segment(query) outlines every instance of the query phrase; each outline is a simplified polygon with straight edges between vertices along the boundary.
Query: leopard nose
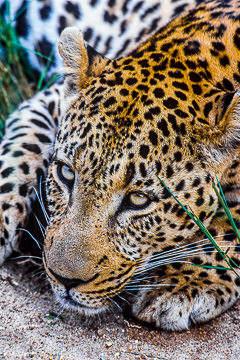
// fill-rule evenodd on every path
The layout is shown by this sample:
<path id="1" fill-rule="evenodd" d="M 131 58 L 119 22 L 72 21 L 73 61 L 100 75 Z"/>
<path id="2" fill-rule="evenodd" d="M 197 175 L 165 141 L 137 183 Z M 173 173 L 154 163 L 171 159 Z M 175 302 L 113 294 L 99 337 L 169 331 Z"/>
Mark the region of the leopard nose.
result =
<path id="1" fill-rule="evenodd" d="M 55 273 L 52 269 L 48 268 L 49 272 L 62 284 L 65 286 L 66 290 L 70 290 L 72 288 L 76 288 L 77 286 L 85 284 L 87 281 L 81 279 L 75 278 L 67 278 L 62 276 Z"/>

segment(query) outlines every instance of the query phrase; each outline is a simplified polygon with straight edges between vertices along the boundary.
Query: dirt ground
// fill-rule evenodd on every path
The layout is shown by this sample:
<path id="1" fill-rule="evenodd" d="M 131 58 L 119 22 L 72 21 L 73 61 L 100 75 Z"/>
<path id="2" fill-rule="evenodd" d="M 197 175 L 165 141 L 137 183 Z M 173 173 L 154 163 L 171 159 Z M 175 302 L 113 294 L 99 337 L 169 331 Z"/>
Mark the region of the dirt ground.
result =
<path id="1" fill-rule="evenodd" d="M 188 331 L 182 332 L 166 332 L 157 330 L 125 318 L 121 315 L 106 319 L 93 324 L 88 324 L 78 315 L 62 309 L 57 305 L 45 280 L 25 264 L 17 264 L 11 260 L 0 269 L 0 360 L 4 359 L 15 360 L 19 359 L 64 360 L 88 360 L 141 359 L 184 360 L 240 360 L 240 302 L 220 317 L 204 325 L 193 327 Z"/>

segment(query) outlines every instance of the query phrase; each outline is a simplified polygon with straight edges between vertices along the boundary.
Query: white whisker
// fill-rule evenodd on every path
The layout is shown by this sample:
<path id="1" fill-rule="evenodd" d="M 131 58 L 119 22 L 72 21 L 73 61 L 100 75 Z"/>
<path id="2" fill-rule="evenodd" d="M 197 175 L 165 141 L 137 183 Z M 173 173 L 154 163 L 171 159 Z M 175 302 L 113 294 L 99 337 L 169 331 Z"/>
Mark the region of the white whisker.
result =
<path id="1" fill-rule="evenodd" d="M 39 195 L 35 187 L 33 187 L 35 193 L 37 197 L 39 203 L 43 212 L 45 219 L 48 225 L 50 220 L 48 215 L 47 213 L 44 205 L 42 199 L 40 199 Z"/>
<path id="2" fill-rule="evenodd" d="M 106 297 L 117 307 L 120 312 L 122 312 L 122 308 L 121 307 L 118 303 L 108 296 Z"/>
<path id="3" fill-rule="evenodd" d="M 130 303 L 122 296 L 118 294 L 112 290 L 111 289 L 111 293 L 112 293 L 116 296 L 120 298 L 120 299 L 124 301 L 128 304 Z"/>
<path id="4" fill-rule="evenodd" d="M 169 254 L 179 250 L 179 249 L 190 248 L 195 245 L 199 244 L 206 241 L 206 244 L 211 244 L 210 240 L 208 238 L 204 238 L 204 239 L 199 240 L 195 242 L 186 244 L 175 248 L 161 253 L 161 255 Z M 217 238 L 222 237 L 228 235 L 232 235 L 235 233 L 228 233 L 230 234 L 225 234 L 219 235 L 213 238 Z M 160 254 L 156 254 L 151 257 L 152 261 L 154 258 L 159 256 Z"/>
<path id="5" fill-rule="evenodd" d="M 162 283 L 164 284 L 147 284 L 131 285 L 125 287 L 128 289 L 133 290 L 141 288 L 148 289 L 167 286 L 175 287 L 177 285 L 175 284 L 168 284 Z"/>
<path id="6" fill-rule="evenodd" d="M 22 258 L 30 258 L 42 260 L 42 258 L 38 256 L 24 255 L 26 256 L 23 255 L 19 255 L 21 256 L 11 257 L 11 260 L 14 260 Z"/>
<path id="7" fill-rule="evenodd" d="M 26 229 L 22 228 L 17 228 L 16 230 L 20 231 L 24 231 L 30 235 L 30 236 L 35 242 L 41 251 L 42 249 L 39 243 L 35 237 Z"/>
<path id="8" fill-rule="evenodd" d="M 202 255 L 206 255 L 206 254 L 205 250 L 209 248 L 214 250 L 211 245 L 207 248 L 203 249 L 197 249 L 187 252 L 180 252 L 172 255 L 168 257 L 160 257 L 157 259 L 155 259 L 153 263 L 151 262 L 144 267 L 142 265 L 135 271 L 135 275 L 139 275 L 161 266 L 164 265 L 170 264 L 174 262 L 178 262 L 181 260 L 181 263 L 184 263 L 181 259 L 185 259 L 190 257 Z M 235 246 L 230 246 L 224 245 L 226 246 L 222 246 L 222 249 L 226 248 L 227 249 L 231 248 L 235 248 Z"/>
<path id="9" fill-rule="evenodd" d="M 139 296 L 130 292 L 131 291 L 124 290 L 124 292 L 125 292 L 131 296 L 137 297 Z"/>
<path id="10" fill-rule="evenodd" d="M 34 216 L 36 220 L 41 231 L 43 237 L 45 237 L 45 233 L 46 229 L 40 221 L 35 213 L 34 212 Z"/>

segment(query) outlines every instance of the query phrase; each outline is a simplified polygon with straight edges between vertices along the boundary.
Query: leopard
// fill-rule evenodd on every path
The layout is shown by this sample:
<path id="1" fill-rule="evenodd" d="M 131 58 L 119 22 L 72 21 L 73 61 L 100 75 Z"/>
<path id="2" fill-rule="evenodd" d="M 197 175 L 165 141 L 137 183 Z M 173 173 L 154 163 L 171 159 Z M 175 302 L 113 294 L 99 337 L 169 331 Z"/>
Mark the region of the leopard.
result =
<path id="1" fill-rule="evenodd" d="M 5 121 L 5 134 L 1 140 L 0 183 L 1 222 L 0 251 L 0 266 L 15 251 L 19 251 L 19 241 L 22 236 L 22 230 L 25 226 L 32 211 L 32 204 L 36 197 L 36 189 L 45 177 L 54 142 L 62 112 L 63 84 L 61 74 L 63 65 L 62 60 L 56 48 L 56 43 L 62 30 L 67 26 L 78 26 L 82 31 L 85 40 L 98 51 L 110 58 L 116 58 L 125 56 L 156 30 L 187 9 L 193 8 L 204 0 L 179 0 L 171 2 L 170 0 L 150 0 L 146 1 L 132 0 L 78 0 L 72 1 L 58 0 L 31 1 L 27 0 L 0 0 L 0 16 L 6 23 L 11 25 L 19 39 L 19 47 L 26 50 L 26 55 L 30 68 L 41 77 L 44 73 L 46 80 L 50 82 L 60 75 L 58 81 L 45 90 L 39 91 L 31 98 L 23 102 Z"/>
<path id="2" fill-rule="evenodd" d="M 6 124 L 7 134 L 1 146 L 2 153 L 9 161 L 1 172 L 5 182 L 1 185 L 2 213 L 2 234 L 0 241 L 6 258 L 17 243 L 16 236 L 10 237 L 9 227 L 27 215 L 31 192 L 32 170 L 38 178 L 47 171 L 46 185 L 48 220 L 43 251 L 43 263 L 54 294 L 63 306 L 89 316 L 125 306 L 136 319 L 166 330 L 183 330 L 194 324 L 206 322 L 228 309 L 239 299 L 240 289 L 239 269 L 240 259 L 240 248 L 237 234 L 223 209 L 216 188 L 222 188 L 235 223 L 239 225 L 240 206 L 239 201 L 239 152 L 240 130 L 239 122 L 240 46 L 240 5 L 238 0 L 209 0 L 181 15 L 157 31 L 129 54 L 118 59 L 112 59 L 100 54 L 84 41 L 83 34 L 78 27 L 69 27 L 62 31 L 58 47 L 64 64 L 64 82 L 61 88 L 57 84 L 39 95 L 39 101 L 42 105 L 41 120 L 30 115 L 40 116 L 34 99 L 20 106 L 18 113 L 9 117 Z M 22 139 L 29 131 L 30 125 L 22 125 L 24 112 L 30 120 L 33 137 L 18 144 L 15 136 Z M 198 226 L 196 219 L 200 220 L 218 244 L 219 252 Z M 16 162 L 24 177 L 19 175 L 17 184 L 8 178 L 15 170 Z M 20 194 L 26 201 L 17 201 Z M 231 262 L 226 265 L 226 253 Z M 35 161 L 33 171 L 29 165 Z M 59 102 L 53 100 L 55 93 Z M 15 126 L 17 135 L 13 136 Z"/>

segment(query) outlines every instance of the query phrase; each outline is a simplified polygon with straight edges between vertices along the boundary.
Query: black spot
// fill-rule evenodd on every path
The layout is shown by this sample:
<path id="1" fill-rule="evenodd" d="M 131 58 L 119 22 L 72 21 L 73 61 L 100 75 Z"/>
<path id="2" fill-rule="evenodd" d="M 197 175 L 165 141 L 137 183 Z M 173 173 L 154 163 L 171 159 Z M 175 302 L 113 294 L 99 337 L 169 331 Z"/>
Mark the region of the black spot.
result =
<path id="1" fill-rule="evenodd" d="M 3 203 L 2 207 L 3 211 L 9 210 L 8 209 L 12 206 L 10 205 L 11 204 Z"/>
<path id="2" fill-rule="evenodd" d="M 81 16 L 78 4 L 74 4 L 74 3 L 70 1 L 66 1 L 68 2 L 66 3 L 65 8 L 67 12 L 72 14 L 75 18 L 76 19 L 80 19 L 80 15 Z"/>
<path id="3" fill-rule="evenodd" d="M 62 15 L 60 16 L 59 17 L 59 22 L 58 22 L 59 24 L 58 29 L 58 33 L 61 34 L 61 33 L 67 25 L 66 17 Z"/>
<path id="4" fill-rule="evenodd" d="M 193 181 L 192 186 L 195 187 L 199 186 L 201 182 L 200 178 L 197 178 Z"/>
<path id="5" fill-rule="evenodd" d="M 161 170 L 161 163 L 159 161 L 155 161 L 155 164 L 157 172 L 158 174 Z"/>
<path id="6" fill-rule="evenodd" d="M 177 190 L 175 191 L 179 191 L 183 190 L 185 184 L 185 180 L 181 180 L 178 184 L 175 189 Z"/>
<path id="7" fill-rule="evenodd" d="M 49 126 L 44 123 L 44 122 L 37 119 L 31 119 L 31 122 L 35 125 L 43 129 L 49 130 Z"/>
<path id="8" fill-rule="evenodd" d="M 164 213 L 167 213 L 168 211 L 171 207 L 171 203 L 164 203 Z"/>
<path id="9" fill-rule="evenodd" d="M 189 171 L 193 170 L 193 166 L 194 167 L 192 163 L 191 162 L 187 162 L 187 165 L 186 163 L 185 168 Z"/>
<path id="10" fill-rule="evenodd" d="M 93 30 L 92 29 L 88 27 L 84 32 L 84 39 L 85 41 L 89 41 L 92 37 L 93 34 Z"/>
<path id="11" fill-rule="evenodd" d="M 212 42 L 212 45 L 215 50 L 220 51 L 224 51 L 225 49 L 225 45 L 221 42 Z"/>
<path id="12" fill-rule="evenodd" d="M 208 273 L 204 271 L 200 272 L 198 276 L 202 278 L 207 278 L 208 277 Z"/>
<path id="13" fill-rule="evenodd" d="M 196 101 L 194 100 L 193 99 L 192 104 L 193 106 L 196 111 L 199 111 L 200 109 Z"/>
<path id="14" fill-rule="evenodd" d="M 199 206 L 200 206 L 204 203 L 204 199 L 201 197 L 199 197 L 196 201 L 196 205 Z"/>
<path id="15" fill-rule="evenodd" d="M 178 162 L 182 160 L 182 153 L 179 151 L 174 153 L 174 158 L 176 162 Z"/>
<path id="16" fill-rule="evenodd" d="M 157 98 L 163 98 L 165 95 L 163 90 L 162 89 L 158 87 L 159 88 L 155 88 L 153 91 L 154 96 Z"/>
<path id="17" fill-rule="evenodd" d="M 193 289 L 191 293 L 192 297 L 195 298 L 198 293 L 198 290 L 197 289 Z"/>
<path id="18" fill-rule="evenodd" d="M 167 154 L 168 150 L 169 150 L 169 146 L 165 144 L 162 148 L 162 152 L 163 154 Z"/>
<path id="19" fill-rule="evenodd" d="M 184 264 L 179 263 L 181 262 L 175 262 L 177 263 L 172 263 L 171 265 L 174 269 L 179 270 L 180 270 L 183 265 Z"/>
<path id="20" fill-rule="evenodd" d="M 226 55 L 225 55 L 219 59 L 221 65 L 225 67 L 225 66 L 230 65 L 230 61 L 228 56 Z"/>
<path id="21" fill-rule="evenodd" d="M 12 191 L 14 187 L 14 184 L 12 183 L 5 183 L 4 185 L 0 186 L 0 193 L 7 193 Z"/>
<path id="22" fill-rule="evenodd" d="M 192 82 L 201 82 L 201 76 L 197 73 L 192 71 L 190 72 L 189 73 L 189 77 Z"/>
<path id="23" fill-rule="evenodd" d="M 53 44 L 49 42 L 45 36 L 43 36 L 41 40 L 36 43 L 35 51 L 41 54 L 42 55 L 38 55 L 39 62 L 44 65 L 46 66 L 48 63 L 49 67 L 54 63 L 54 61 L 55 58 L 53 54 L 52 59 L 51 59 L 49 63 L 49 54 L 51 54 L 54 46 Z"/>
<path id="24" fill-rule="evenodd" d="M 205 104 L 204 109 L 204 113 L 205 117 L 209 117 L 208 116 L 213 107 L 212 102 L 207 102 L 209 103 Z"/>
<path id="25" fill-rule="evenodd" d="M 156 133 L 157 132 L 155 132 L 151 130 L 149 133 L 149 139 L 154 146 L 156 146 L 158 143 L 158 137 Z"/>
<path id="26" fill-rule="evenodd" d="M 166 174 L 167 178 L 170 178 L 174 173 L 174 172 L 171 166 L 169 165 L 167 166 L 167 170 Z"/>
<path id="27" fill-rule="evenodd" d="M 161 130 L 164 136 L 169 136 L 170 134 L 169 130 L 168 129 L 168 125 L 166 121 L 167 120 L 161 119 L 162 120 L 158 121 L 157 126 L 159 130 Z"/>
<path id="28" fill-rule="evenodd" d="M 175 87 L 184 91 L 188 91 L 189 89 L 187 85 L 188 84 L 186 84 L 183 82 L 173 81 L 172 85 Z"/>
<path id="29" fill-rule="evenodd" d="M 120 94 L 123 96 L 128 96 L 129 95 L 129 91 L 126 89 L 124 88 L 120 90 Z"/>
<path id="30" fill-rule="evenodd" d="M 184 237 L 182 236 L 177 236 L 172 240 L 177 243 L 179 242 L 182 242 L 184 239 Z"/>
<path id="31" fill-rule="evenodd" d="M 107 108 L 111 106 L 116 103 L 116 100 L 114 96 L 111 96 L 111 97 L 107 99 L 104 103 L 104 107 Z"/>
<path id="32" fill-rule="evenodd" d="M 183 76 L 182 72 L 181 72 L 177 70 L 175 71 L 169 71 L 168 73 L 169 77 L 179 79 L 183 78 Z"/>
<path id="33" fill-rule="evenodd" d="M 5 169 L 1 172 L 1 176 L 4 178 L 8 177 L 15 169 L 14 167 L 9 167 Z"/>
<path id="34" fill-rule="evenodd" d="M 194 40 L 195 41 L 189 41 L 187 45 L 184 48 L 184 52 L 186 56 L 198 55 L 200 52 L 200 43 L 198 41 Z"/>
<path id="35" fill-rule="evenodd" d="M 161 111 L 159 106 L 153 106 L 155 107 L 151 107 L 150 106 L 149 111 L 152 115 L 159 115 Z"/>
<path id="36" fill-rule="evenodd" d="M 166 52 L 168 52 L 169 49 L 172 48 L 173 44 L 172 42 L 168 42 L 170 43 L 166 43 L 161 46 L 161 51 Z"/>
<path id="37" fill-rule="evenodd" d="M 41 182 L 44 178 L 44 172 L 41 168 L 37 168 L 36 173 L 37 178 L 37 182 L 40 183 L 40 180 Z"/>
<path id="38" fill-rule="evenodd" d="M 145 158 L 146 159 L 149 153 L 149 146 L 147 145 L 142 145 L 140 146 L 140 150 L 139 152 L 141 157 Z"/>
<path id="39" fill-rule="evenodd" d="M 175 109 L 178 105 L 178 101 L 175 99 L 171 97 L 167 98 L 167 99 L 163 101 L 163 104 L 169 109 Z"/>
<path id="40" fill-rule="evenodd" d="M 203 94 L 202 93 L 202 89 L 200 85 L 194 84 L 193 83 L 192 87 L 194 94 L 199 95 Z"/>
<path id="41" fill-rule="evenodd" d="M 16 20 L 16 24 L 15 26 L 16 32 L 18 35 L 19 36 L 26 37 L 28 34 L 28 26 L 26 16 L 27 15 L 28 1 L 24 0 L 21 4 L 17 12 L 17 15 L 15 16 Z"/>
<path id="42" fill-rule="evenodd" d="M 147 59 L 142 59 L 144 60 L 139 60 L 138 62 L 141 67 L 144 68 L 149 67 L 149 64 Z"/>
<path id="43" fill-rule="evenodd" d="M 19 194 L 24 197 L 26 196 L 28 192 L 28 188 L 27 184 L 22 184 L 24 185 L 19 186 Z"/>
<path id="44" fill-rule="evenodd" d="M 173 68 L 179 69 L 182 70 L 186 70 L 185 64 L 184 66 L 182 63 L 183 62 L 177 61 L 174 59 L 172 59 L 170 63 L 170 67 Z"/>
<path id="45" fill-rule="evenodd" d="M 50 144 L 52 143 L 50 138 L 47 136 L 43 134 L 37 133 L 33 134 L 36 136 L 41 143 L 46 143 Z"/>
<path id="46" fill-rule="evenodd" d="M 181 100 L 183 101 L 187 100 L 187 97 L 183 92 L 179 91 L 175 91 L 175 95 Z"/>
<path id="47" fill-rule="evenodd" d="M 190 116 L 185 112 L 179 109 L 176 109 L 174 112 L 177 116 L 184 119 Z"/>
<path id="48" fill-rule="evenodd" d="M 140 172 L 143 178 L 144 176 L 144 179 L 147 175 L 147 174 L 144 163 L 141 162 L 140 165 L 139 170 L 140 168 Z"/>
<path id="49" fill-rule="evenodd" d="M 233 85 L 228 79 L 224 78 L 222 82 L 224 88 L 228 91 L 234 91 L 234 87 Z"/>
<path id="50" fill-rule="evenodd" d="M 220 274 L 220 279 L 224 281 L 227 281 L 231 283 L 232 281 L 231 277 L 229 276 L 231 275 L 226 274 L 222 274 L 221 276 Z"/>
<path id="51" fill-rule="evenodd" d="M 196 265 L 201 265 L 203 261 L 198 257 L 194 257 L 192 260 L 192 263 Z"/>
<path id="52" fill-rule="evenodd" d="M 44 20 L 48 19 L 51 11 L 51 7 L 50 5 L 47 5 L 43 6 L 40 10 L 40 17 Z"/>
<path id="53" fill-rule="evenodd" d="M 215 29 L 217 29 L 216 33 L 213 35 L 217 38 L 221 38 L 226 30 L 227 29 L 225 24 L 221 24 Z"/>
<path id="54" fill-rule="evenodd" d="M 128 78 L 126 81 L 127 84 L 131 86 L 135 85 L 137 83 L 137 79 L 135 78 Z"/>
<path id="55" fill-rule="evenodd" d="M 31 152 L 33 152 L 37 154 L 40 154 L 41 152 L 41 151 L 40 147 L 36 144 L 30 144 L 24 143 L 23 142 L 22 147 L 25 149 Z M 20 154 L 23 155 L 23 153 Z"/>
<path id="56" fill-rule="evenodd" d="M 18 166 L 20 167 L 18 168 L 22 169 L 22 170 L 25 175 L 29 174 L 29 165 L 25 162 L 24 162 Z"/>
<path id="57" fill-rule="evenodd" d="M 233 38 L 235 46 L 239 49 L 237 50 L 240 50 L 240 27 L 238 27 Z"/>

